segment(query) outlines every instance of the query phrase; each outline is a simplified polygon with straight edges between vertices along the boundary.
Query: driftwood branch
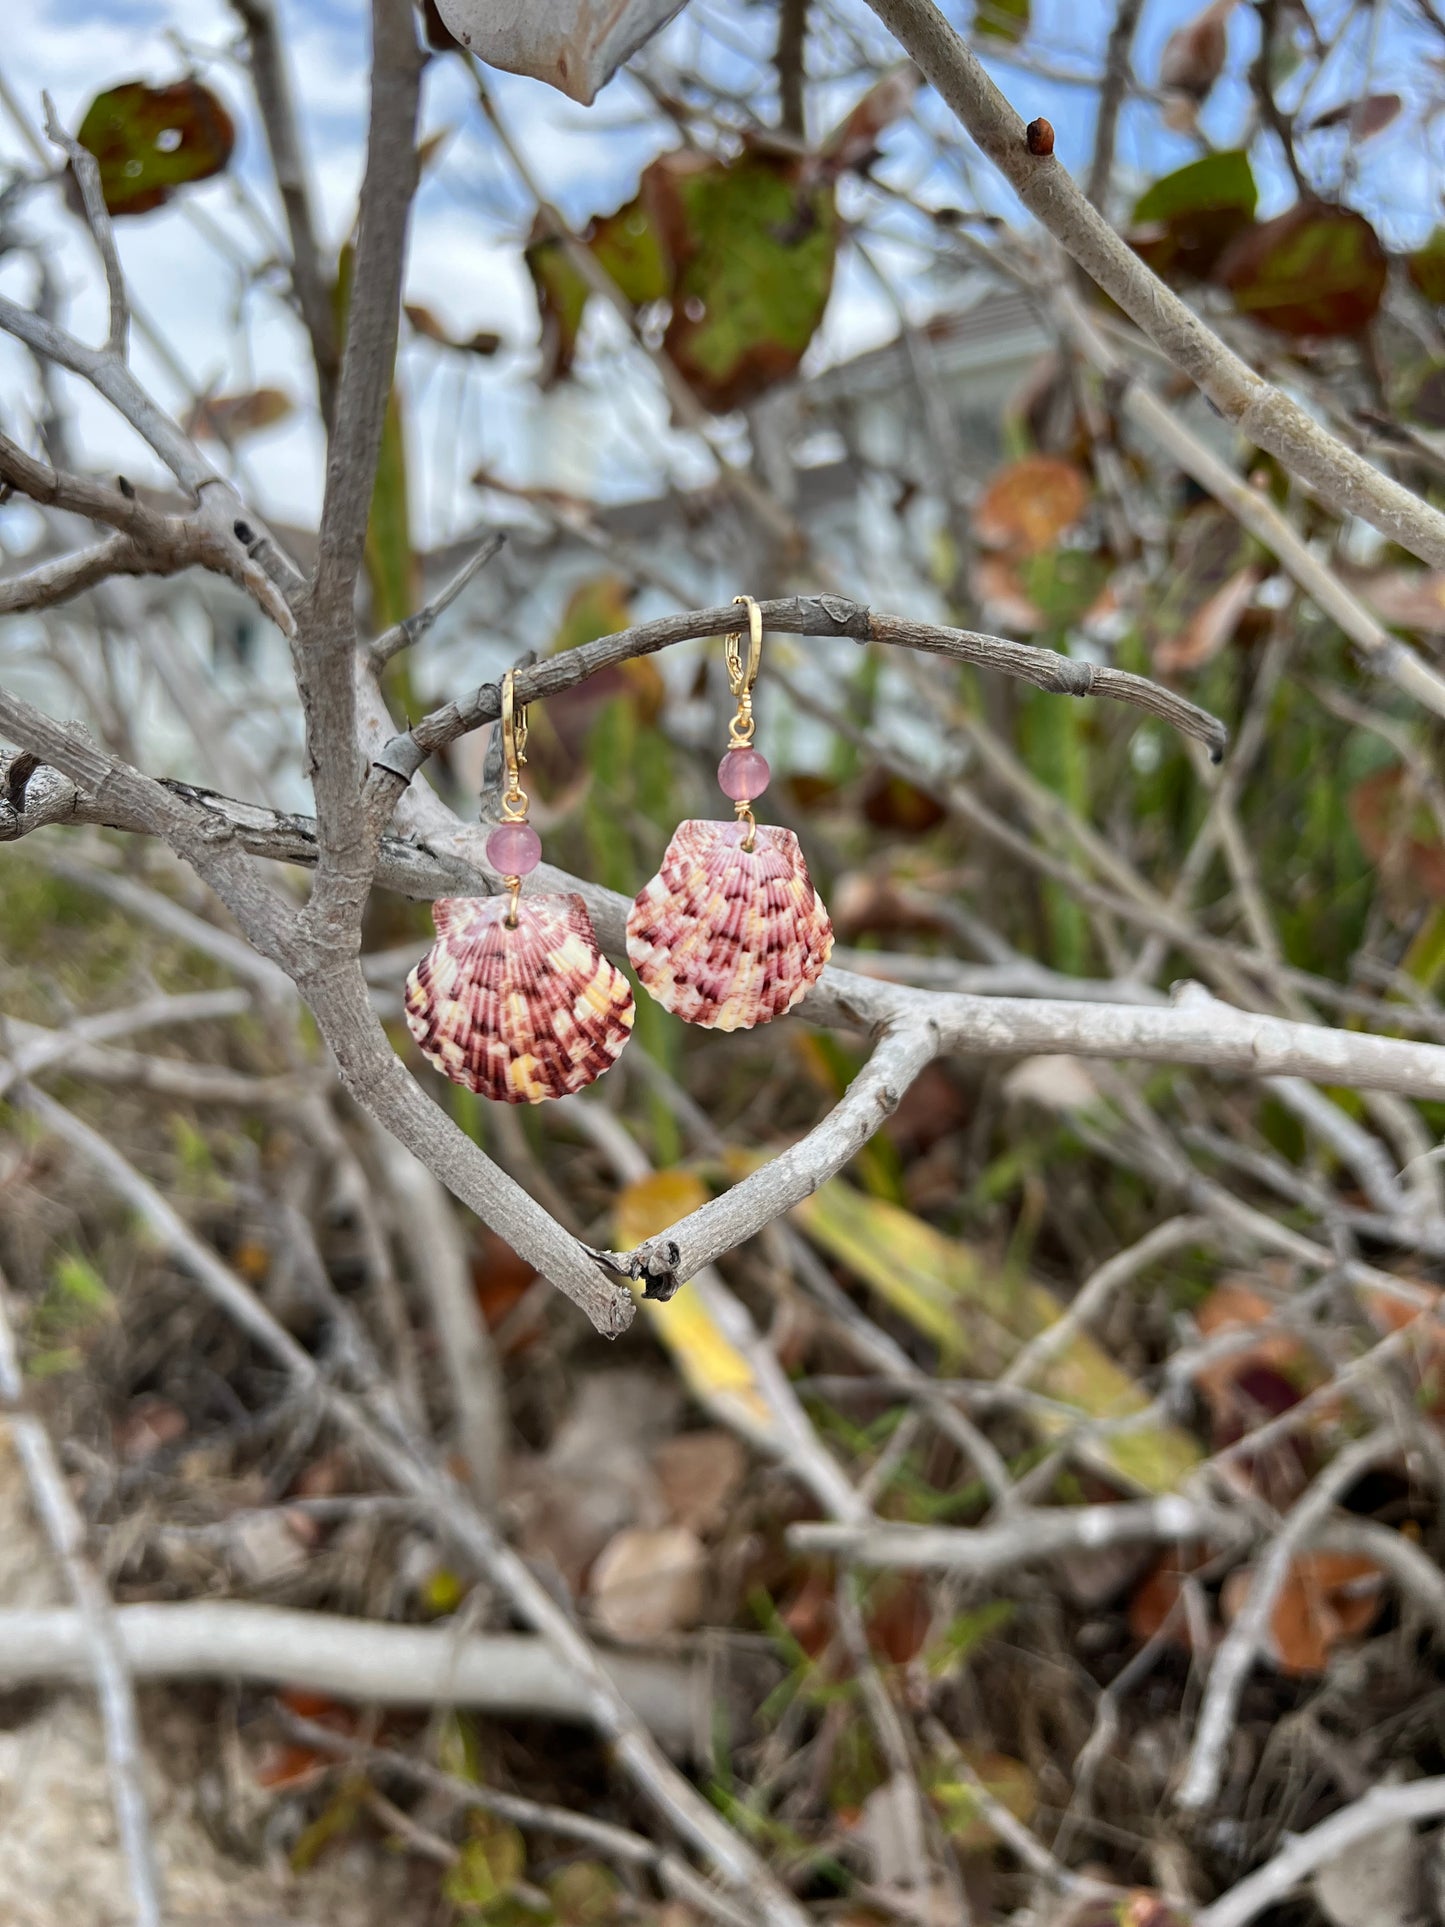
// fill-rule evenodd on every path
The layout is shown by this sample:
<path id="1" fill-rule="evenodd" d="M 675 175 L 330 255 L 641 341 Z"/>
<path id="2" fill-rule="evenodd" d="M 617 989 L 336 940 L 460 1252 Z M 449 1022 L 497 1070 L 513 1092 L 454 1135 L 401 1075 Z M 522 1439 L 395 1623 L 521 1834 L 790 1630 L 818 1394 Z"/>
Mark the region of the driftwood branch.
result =
<path id="1" fill-rule="evenodd" d="M 450 1627 L 413 1627 L 247 1603 L 206 1601 L 118 1606 L 110 1611 L 125 1666 L 136 1679 L 229 1679 L 269 1685 L 299 1684 L 349 1700 L 384 1706 L 463 1706 L 504 1717 L 538 1717 L 590 1722 L 587 1685 L 561 1666 L 545 1641 L 533 1635 L 461 1635 Z M 0 1689 L 46 1682 L 87 1680 L 91 1661 L 81 1613 L 49 1609 L 0 1611 Z M 689 1751 L 697 1735 L 701 1677 L 682 1660 L 609 1652 L 602 1662 L 629 1706 L 667 1747 Z"/>
<path id="2" fill-rule="evenodd" d="M 1018 679 L 1055 693 L 1078 697 L 1097 695 L 1138 708 L 1204 744 L 1216 761 L 1223 755 L 1228 732 L 1215 717 L 1161 685 L 1129 672 L 1072 658 L 1041 647 L 877 613 L 839 596 L 793 596 L 759 603 L 765 627 L 779 633 L 877 642 L 945 656 Z M 517 702 L 533 704 L 574 686 L 600 671 L 684 641 L 735 631 L 739 612 L 732 604 L 660 617 L 517 671 L 515 690 Z M 407 782 L 431 754 L 500 715 L 500 685 L 488 684 L 435 710 L 402 735 L 396 736 L 372 759 L 377 770 Z"/>

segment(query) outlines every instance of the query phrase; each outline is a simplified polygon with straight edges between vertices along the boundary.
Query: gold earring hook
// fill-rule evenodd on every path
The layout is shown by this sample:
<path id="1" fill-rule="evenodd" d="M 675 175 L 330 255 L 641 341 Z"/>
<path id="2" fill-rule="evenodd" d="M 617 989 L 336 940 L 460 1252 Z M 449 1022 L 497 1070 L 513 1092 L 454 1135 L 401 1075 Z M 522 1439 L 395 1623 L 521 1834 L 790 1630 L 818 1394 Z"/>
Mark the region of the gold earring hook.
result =
<path id="1" fill-rule="evenodd" d="M 755 729 L 752 701 L 752 693 L 760 668 L 762 648 L 762 620 L 759 605 L 750 595 L 733 597 L 734 605 L 747 608 L 748 650 L 744 660 L 742 630 L 725 636 L 725 651 L 731 691 L 737 702 L 736 712 L 729 725 L 728 750 L 745 750 L 751 747 Z M 748 801 L 742 798 L 735 805 L 735 813 L 745 832 L 740 848 L 751 853 L 755 845 L 756 821 Z"/>
<path id="2" fill-rule="evenodd" d="M 725 650 L 731 692 L 737 701 L 737 709 L 729 728 L 729 748 L 746 748 L 751 745 L 755 726 L 752 708 L 752 693 L 760 667 L 762 648 L 762 621 L 759 606 L 751 596 L 744 595 L 733 598 L 735 605 L 746 607 L 748 619 L 748 651 L 744 661 L 742 630 L 725 636 Z"/>
<path id="3" fill-rule="evenodd" d="M 501 692 L 501 722 L 504 762 L 507 781 L 501 800 L 504 819 L 511 821 L 526 821 L 529 800 L 520 787 L 519 774 L 526 761 L 525 749 L 528 737 L 527 711 L 525 706 L 517 707 L 515 703 L 515 670 L 508 670 L 503 677 Z"/>
<path id="4" fill-rule="evenodd" d="M 515 670 L 508 670 L 502 679 L 500 720 L 506 783 L 501 799 L 503 822 L 521 823 L 527 820 L 529 800 L 520 785 L 520 771 L 526 762 L 525 750 L 528 737 L 527 711 L 525 705 L 518 707 L 515 701 Z M 509 928 L 516 928 L 522 877 L 514 875 L 504 878 L 510 895 L 505 920 Z"/>
<path id="5" fill-rule="evenodd" d="M 751 596 L 741 595 L 733 598 L 734 605 L 746 608 L 748 616 L 748 653 L 745 665 L 742 654 L 742 631 L 730 634 L 724 639 L 732 695 L 738 698 L 750 696 L 759 672 L 762 648 L 762 620 L 759 605 Z"/>

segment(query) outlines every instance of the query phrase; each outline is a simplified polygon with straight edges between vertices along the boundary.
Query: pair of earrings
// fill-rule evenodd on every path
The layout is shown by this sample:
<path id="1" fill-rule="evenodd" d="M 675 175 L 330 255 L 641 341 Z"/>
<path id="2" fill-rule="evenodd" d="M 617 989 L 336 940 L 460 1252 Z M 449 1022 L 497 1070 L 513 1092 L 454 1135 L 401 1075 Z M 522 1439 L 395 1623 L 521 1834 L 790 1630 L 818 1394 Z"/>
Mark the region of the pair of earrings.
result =
<path id="1" fill-rule="evenodd" d="M 512 671 L 503 680 L 501 722 L 506 779 L 501 821 L 486 840 L 487 860 L 508 886 L 506 897 L 442 899 L 433 906 L 437 940 L 411 973 L 406 985 L 405 1018 L 425 1057 L 451 1080 L 494 1100 L 533 1103 L 579 1091 L 610 1069 L 628 1040 L 636 1011 L 627 978 L 601 952 L 583 898 L 574 894 L 521 898 L 522 880 L 540 861 L 540 838 L 527 821 L 528 800 L 519 783 L 527 737 L 526 713 L 515 708 Z M 767 760 L 753 748 L 752 694 L 761 662 L 762 626 L 756 601 L 739 596 L 747 612 L 747 649 L 741 632 L 726 638 L 730 686 L 737 705 L 717 780 L 735 809 L 735 822 L 687 821 L 677 827 L 657 874 L 636 897 L 627 921 L 627 954 L 648 994 L 686 1021 L 728 1031 L 769 1021 L 797 1004 L 822 974 L 834 937 L 793 831 L 757 824 L 751 807 L 770 781 Z"/>

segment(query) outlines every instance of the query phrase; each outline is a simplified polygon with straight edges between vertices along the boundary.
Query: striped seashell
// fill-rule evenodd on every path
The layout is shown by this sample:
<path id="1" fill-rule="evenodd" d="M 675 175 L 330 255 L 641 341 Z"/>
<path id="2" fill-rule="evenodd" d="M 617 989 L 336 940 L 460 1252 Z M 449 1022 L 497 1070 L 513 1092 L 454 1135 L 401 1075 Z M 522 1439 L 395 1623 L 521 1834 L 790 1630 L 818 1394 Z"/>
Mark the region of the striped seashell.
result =
<path id="1" fill-rule="evenodd" d="M 427 1060 L 451 1080 L 496 1101 L 534 1103 L 582 1090 L 610 1068 L 630 1036 L 636 1010 L 627 977 L 602 955 L 582 897 L 553 895 L 520 901 L 515 929 L 506 926 L 506 897 L 443 899 L 433 905 L 438 939 L 411 972 L 406 987 L 404 1016 Z"/>
<path id="2" fill-rule="evenodd" d="M 830 920 L 814 889 L 796 835 L 782 827 L 758 826 L 753 851 L 742 850 L 743 826 L 737 822 L 686 821 L 673 834 L 659 872 L 635 899 L 627 923 L 627 953 L 645 988 L 664 1007 L 689 1022 L 730 1032 L 769 1021 L 795 1006 L 822 974 L 834 941 Z"/>

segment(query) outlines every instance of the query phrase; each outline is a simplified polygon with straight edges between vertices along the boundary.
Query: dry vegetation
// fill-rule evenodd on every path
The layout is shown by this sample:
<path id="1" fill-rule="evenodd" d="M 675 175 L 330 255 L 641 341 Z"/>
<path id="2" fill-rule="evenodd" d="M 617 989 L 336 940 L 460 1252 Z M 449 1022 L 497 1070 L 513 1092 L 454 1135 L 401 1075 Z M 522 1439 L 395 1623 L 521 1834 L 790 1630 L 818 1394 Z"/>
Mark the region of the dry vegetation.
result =
<path id="1" fill-rule="evenodd" d="M 418 1921 L 445 1927 L 1033 1922 L 1036 1927 L 1404 1927 L 1445 1918 L 1445 1534 L 1445 1003 L 1445 514 L 1441 513 L 1444 243 L 1372 219 L 1367 155 L 1401 118 L 1433 157 L 1445 26 L 1428 3 L 1366 9 L 1210 4 L 1142 71 L 1129 0 L 1088 76 L 1093 154 L 1076 188 L 1040 116 L 1025 130 L 974 57 L 990 50 L 1020 104 L 1062 58 L 1020 0 L 981 6 L 966 43 L 925 0 L 721 7 L 651 41 L 671 7 L 633 0 L 631 46 L 569 44 L 568 89 L 585 98 L 629 50 L 671 147 L 582 232 L 566 227 L 482 64 L 452 41 L 482 9 L 374 0 L 370 153 L 355 244 L 333 261 L 315 234 L 281 28 L 267 0 L 237 0 L 231 84 L 271 156 L 286 261 L 242 259 L 256 298 L 287 303 L 312 356 L 304 381 L 159 405 L 137 379 L 116 233 L 230 166 L 235 127 L 205 67 L 163 89 L 105 86 L 74 136 L 10 107 L 33 151 L 0 200 L 0 237 L 29 263 L 33 301 L 0 293 L 0 326 L 30 353 L 30 390 L 0 402 L 0 479 L 42 533 L 0 586 L 0 1139 L 0 1924 Z M 489 634 L 517 650 L 550 883 L 582 890 L 606 950 L 677 820 L 715 812 L 724 578 L 769 599 L 760 707 L 821 728 L 811 767 L 780 765 L 766 813 L 798 830 L 838 933 L 832 967 L 797 1015 L 729 1038 L 690 1031 L 644 1001 L 627 1052 L 596 1089 L 528 1112 L 483 1104 L 425 1069 L 400 1016 L 436 897 L 498 889 L 480 854 L 501 781 L 494 745 L 476 822 L 467 754 L 501 697 L 438 673 L 432 644 L 503 563 Z M 659 386 L 715 481 L 657 513 L 683 540 L 631 541 L 600 505 L 515 489 L 508 556 L 487 529 L 428 604 L 409 533 L 398 326 L 448 364 L 499 352 L 492 333 L 454 341 L 404 276 L 428 67 L 472 77 L 478 129 L 523 186 L 545 380 Z M 918 572 L 911 609 L 872 608 L 864 547 L 844 567 L 799 509 L 758 409 L 789 393 L 849 251 L 908 246 L 944 317 L 969 272 L 1024 293 L 1054 342 L 1006 417 L 1007 459 L 970 481 L 916 289 L 890 279 L 933 492 L 847 453 Z M 291 646 L 295 691 L 205 674 L 156 583 L 187 569 L 225 579 Z M 263 521 L 264 464 L 238 452 L 300 407 L 329 434 L 325 502 L 303 558 Z M 71 335 L 29 214 L 63 179 L 110 295 L 104 346 Z M 71 438 L 61 368 L 104 395 L 170 473 L 168 492 L 97 474 Z M 1199 154 L 1135 193 L 1115 152 L 1122 114 L 1183 131 Z M 602 554 L 536 637 L 534 592 L 577 542 Z M 68 723 L 22 693 L 38 661 L 61 679 Z M 494 24 L 481 56 L 559 78 Z M 1284 213 L 1256 218 L 1267 169 L 1293 183 Z M 1209 121 L 1221 80 L 1237 86 L 1241 125 Z M 174 766 L 151 755 L 160 688 Z M 981 152 L 1034 218 L 982 183 Z M 269 754 L 237 723 L 275 717 Z"/>

